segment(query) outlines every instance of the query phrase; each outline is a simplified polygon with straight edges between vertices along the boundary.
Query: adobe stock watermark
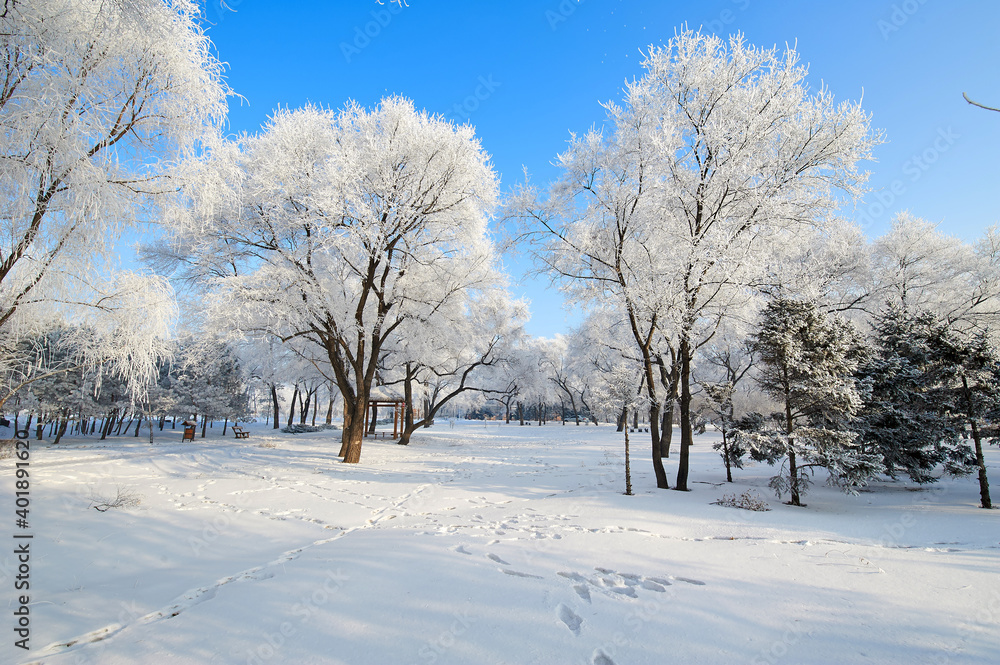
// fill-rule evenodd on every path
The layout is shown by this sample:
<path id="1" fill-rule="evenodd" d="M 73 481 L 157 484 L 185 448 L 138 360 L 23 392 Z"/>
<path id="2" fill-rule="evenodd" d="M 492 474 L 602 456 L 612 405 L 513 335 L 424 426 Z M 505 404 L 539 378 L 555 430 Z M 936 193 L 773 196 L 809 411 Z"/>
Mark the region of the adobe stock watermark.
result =
<path id="1" fill-rule="evenodd" d="M 443 630 L 435 637 L 427 640 L 425 645 L 418 650 L 418 655 L 423 662 L 430 664 L 437 663 L 443 654 L 455 646 L 463 635 L 477 622 L 477 618 L 466 610 L 453 613 L 453 620 L 449 627 Z"/>
<path id="2" fill-rule="evenodd" d="M 807 638 L 811 638 L 815 635 L 813 630 L 805 630 L 799 622 L 795 620 L 786 622 L 780 638 L 775 640 L 766 648 L 762 650 L 750 661 L 751 665 L 775 665 L 784 659 L 788 654 L 791 648 L 797 645 Z"/>
<path id="3" fill-rule="evenodd" d="M 923 5 L 927 4 L 928 0 L 904 0 L 903 2 L 892 4 L 890 13 L 887 18 L 880 18 L 876 24 L 884 40 L 887 41 L 892 34 L 901 30 L 904 25 L 909 22 L 911 18 L 919 12 Z"/>
<path id="4" fill-rule="evenodd" d="M 928 147 L 918 153 L 914 153 L 902 164 L 901 171 L 904 178 L 896 178 L 886 188 L 870 193 L 876 200 L 865 207 L 860 213 L 857 221 L 864 227 L 868 227 L 885 214 L 896 201 L 906 194 L 910 186 L 918 182 L 934 165 L 942 156 L 950 150 L 961 137 L 952 127 L 938 129 L 935 137 Z"/>
<path id="5" fill-rule="evenodd" d="M 237 13 L 240 5 L 244 4 L 245 0 L 216 0 L 213 2 L 205 2 L 204 16 L 207 22 L 212 25 L 216 25 L 223 22 Z"/>
<path id="6" fill-rule="evenodd" d="M 721 36 L 736 21 L 739 14 L 748 10 L 752 4 L 752 0 L 730 0 L 730 4 L 734 7 L 724 9 L 714 18 L 702 24 L 707 31 Z"/>
<path id="7" fill-rule="evenodd" d="M 389 26 L 395 16 L 401 13 L 407 5 L 401 2 L 391 2 L 382 9 L 373 10 L 369 12 L 372 20 L 367 22 L 362 26 L 355 26 L 353 38 L 350 42 L 346 41 L 341 41 L 338 47 L 348 64 L 377 38 L 385 28 Z"/>
<path id="8" fill-rule="evenodd" d="M 490 98 L 502 84 L 495 80 L 492 74 L 485 76 L 479 76 L 473 93 L 465 97 L 461 102 L 454 104 L 447 114 L 448 118 L 460 123 L 468 121 L 473 113 L 477 111 L 483 103 Z"/>
<path id="9" fill-rule="evenodd" d="M 312 617 L 315 612 L 330 602 L 335 595 L 351 578 L 338 568 L 336 571 L 328 570 L 322 580 L 308 596 L 301 597 L 290 609 L 290 616 L 298 619 L 298 626 L 288 620 L 283 621 L 274 632 L 265 632 L 260 642 L 239 655 L 242 659 L 244 655 L 246 665 L 261 665 L 273 659 L 287 643 L 299 633 L 302 625 Z"/>
<path id="10" fill-rule="evenodd" d="M 548 9 L 545 13 L 545 17 L 552 31 L 557 30 L 559 26 L 570 18 L 586 0 L 561 0 L 555 9 Z"/>

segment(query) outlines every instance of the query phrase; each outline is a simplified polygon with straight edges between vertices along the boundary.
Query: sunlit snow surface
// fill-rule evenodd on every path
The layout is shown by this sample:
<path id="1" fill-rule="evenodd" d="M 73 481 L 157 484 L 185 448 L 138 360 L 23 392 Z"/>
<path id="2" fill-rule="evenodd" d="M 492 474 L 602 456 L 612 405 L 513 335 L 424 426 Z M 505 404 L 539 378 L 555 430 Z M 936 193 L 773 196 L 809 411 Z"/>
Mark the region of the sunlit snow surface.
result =
<path id="1" fill-rule="evenodd" d="M 126 436 L 106 440 L 64 439 L 58 450 L 41 443 L 32 448 L 31 652 L 14 648 L 13 547 L 3 547 L 0 662 L 104 665 L 192 663 L 502 664 L 829 663 L 993 663 L 1000 657 L 1000 512 L 979 509 L 975 478 L 947 480 L 932 488 L 885 481 L 854 498 L 817 483 L 803 508 L 785 506 L 765 488 L 772 468 L 748 465 L 728 486 L 710 434 L 698 438 L 692 453 L 692 493 L 655 490 L 645 434 L 632 435 L 635 496 L 624 496 L 623 438 L 610 427 L 445 422 L 417 433 L 407 448 L 382 439 L 366 442 L 360 466 L 338 463 L 338 432 L 291 436 L 253 424 L 249 440 L 222 439 L 219 427 L 194 443 L 180 444 L 180 430 L 159 432 L 154 445 Z M 751 512 L 712 504 L 726 493 L 739 493 L 754 487 L 770 505 L 770 512 Z M 90 508 L 93 495 L 114 495 L 119 487 L 142 494 L 140 507 L 99 512 Z M 0 496 L 14 523 L 13 460 L 0 460 Z M 1000 495 L 1000 450 L 987 451 L 996 490 Z M 666 463 L 672 481 L 676 460 Z"/>

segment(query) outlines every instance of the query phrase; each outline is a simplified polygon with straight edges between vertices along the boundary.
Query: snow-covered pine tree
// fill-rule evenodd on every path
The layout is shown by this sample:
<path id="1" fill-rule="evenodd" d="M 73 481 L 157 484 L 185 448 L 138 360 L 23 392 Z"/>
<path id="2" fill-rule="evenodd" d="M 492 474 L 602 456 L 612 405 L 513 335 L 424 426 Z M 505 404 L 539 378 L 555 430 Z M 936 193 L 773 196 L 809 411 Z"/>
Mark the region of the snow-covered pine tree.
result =
<path id="1" fill-rule="evenodd" d="M 742 438 L 750 443 L 753 453 L 772 462 L 784 459 L 780 473 L 771 479 L 770 485 L 779 497 L 788 491 L 791 505 L 801 505 L 801 496 L 806 492 L 814 467 L 828 469 L 830 482 L 850 491 L 883 469 L 878 455 L 862 451 L 856 440 L 856 434 L 848 428 L 852 419 L 863 403 L 854 375 L 863 354 L 860 336 L 851 324 L 821 312 L 814 304 L 778 297 L 764 308 L 760 330 L 752 337 L 753 349 L 759 356 L 758 385 L 784 407 L 781 417 L 766 421 L 760 432 L 747 434 Z"/>
<path id="2" fill-rule="evenodd" d="M 992 437 L 995 443 L 997 439 L 997 427 L 1000 422 L 1000 355 L 990 342 L 989 331 L 984 330 L 965 335 L 952 331 L 942 339 L 942 354 L 948 366 L 949 384 L 952 397 L 949 401 L 955 417 L 967 429 L 965 436 L 972 439 L 975 453 L 974 467 L 977 471 L 980 488 L 981 508 L 992 508 L 987 472 L 983 449 L 983 440 Z"/>
<path id="3" fill-rule="evenodd" d="M 866 384 L 866 402 L 856 421 L 860 442 L 865 449 L 881 456 L 887 474 L 894 478 L 900 471 L 919 484 L 938 480 L 935 470 L 940 463 L 951 473 L 970 473 L 974 458 L 952 413 L 954 395 L 949 393 L 948 385 L 955 371 L 954 360 L 947 360 L 943 351 L 950 347 L 948 325 L 928 310 L 909 312 L 899 306 L 890 305 L 874 318 L 872 352 L 859 369 L 859 378 Z"/>

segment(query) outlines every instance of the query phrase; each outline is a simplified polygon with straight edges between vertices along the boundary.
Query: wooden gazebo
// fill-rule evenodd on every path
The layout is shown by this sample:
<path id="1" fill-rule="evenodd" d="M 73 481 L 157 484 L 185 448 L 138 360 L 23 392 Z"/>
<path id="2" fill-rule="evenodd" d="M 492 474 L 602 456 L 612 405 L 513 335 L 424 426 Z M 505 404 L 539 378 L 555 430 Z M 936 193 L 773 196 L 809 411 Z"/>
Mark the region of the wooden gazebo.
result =
<path id="1" fill-rule="evenodd" d="M 402 433 L 404 422 L 405 399 L 400 396 L 392 394 L 382 387 L 375 387 L 371 389 L 365 414 L 365 437 L 371 436 L 376 437 L 381 436 L 388 437 L 388 431 L 379 432 L 375 429 L 377 418 L 378 408 L 393 407 L 393 422 L 392 439 L 398 439 Z"/>

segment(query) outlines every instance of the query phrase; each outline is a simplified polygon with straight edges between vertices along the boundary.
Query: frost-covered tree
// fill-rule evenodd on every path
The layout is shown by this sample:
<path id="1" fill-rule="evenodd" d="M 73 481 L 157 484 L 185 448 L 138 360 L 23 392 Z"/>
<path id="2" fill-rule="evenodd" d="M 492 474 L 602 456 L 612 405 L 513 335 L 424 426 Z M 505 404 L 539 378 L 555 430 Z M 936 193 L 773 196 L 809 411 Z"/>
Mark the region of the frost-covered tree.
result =
<path id="1" fill-rule="evenodd" d="M 187 191 L 188 205 L 170 220 L 178 235 L 176 243 L 193 257 L 187 266 L 207 279 L 213 325 L 313 345 L 333 374 L 345 403 L 345 420 L 341 452 L 345 462 L 359 462 L 367 400 L 381 362 L 383 346 L 407 320 L 426 319 L 467 290 L 492 279 L 493 248 L 486 234 L 486 222 L 495 204 L 497 179 L 470 126 L 459 127 L 414 109 L 411 101 L 391 96 L 371 110 L 352 102 L 339 112 L 311 107 L 276 112 L 262 133 L 214 146 L 192 169 L 198 182 Z"/>
<path id="2" fill-rule="evenodd" d="M 881 300 L 908 312 L 926 311 L 964 331 L 988 328 L 996 329 L 1000 323 L 1000 236 L 996 228 L 988 229 L 978 243 L 970 244 L 940 231 L 935 225 L 903 212 L 895 219 L 889 232 L 873 242 L 875 291 Z"/>
<path id="3" fill-rule="evenodd" d="M 55 317 L 87 324 L 88 333 L 74 352 L 79 361 L 125 378 L 132 393 L 138 393 L 152 376 L 173 311 L 169 289 L 161 279 L 129 273 L 107 274 L 105 270 L 121 231 L 153 216 L 152 208 L 176 188 L 169 164 L 192 151 L 201 139 L 216 130 L 225 115 L 227 87 L 198 20 L 199 5 L 192 0 L 136 0 L 129 2 L 99 2 L 91 0 L 37 0 L 5 3 L 0 19 L 0 206 L 0 348 L 13 349 L 22 336 L 36 334 Z M 33 377 L 25 376 L 1 389 L 0 406 Z"/>
<path id="4" fill-rule="evenodd" d="M 595 387 L 595 399 L 600 406 L 610 410 L 615 413 L 632 411 L 646 406 L 646 396 L 640 388 L 640 384 L 642 380 L 642 373 L 638 364 L 621 362 L 614 366 L 611 371 L 604 376 L 604 380 Z M 630 466 L 630 451 L 629 428 L 625 426 L 624 431 L 625 474 L 625 495 L 633 495 L 632 488 Z"/>
<path id="5" fill-rule="evenodd" d="M 738 390 L 749 372 L 753 369 L 755 361 L 753 350 L 748 342 L 737 343 L 732 340 L 723 339 L 703 354 L 705 362 L 711 372 L 711 377 L 704 377 L 699 381 L 705 393 L 705 403 L 708 421 L 714 423 L 722 434 L 722 439 L 720 443 L 713 445 L 713 449 L 719 450 L 726 467 L 727 482 L 733 482 L 732 467 L 742 468 L 742 459 L 746 452 L 734 435 L 734 430 L 739 416 L 737 404 L 739 396 Z"/>
<path id="6" fill-rule="evenodd" d="M 645 60 L 646 76 L 627 85 L 624 105 L 607 104 L 613 130 L 575 138 L 560 161 L 566 175 L 550 189 L 549 205 L 537 207 L 533 217 L 548 230 L 547 265 L 559 277 L 590 284 L 589 298 L 616 298 L 631 319 L 635 342 L 646 365 L 647 391 L 660 382 L 653 370 L 672 348 L 677 370 L 681 440 L 676 489 L 687 490 L 692 427 L 692 362 L 698 349 L 711 340 L 723 318 L 746 301 L 748 287 L 765 280 L 770 249 L 789 228 L 821 225 L 846 197 L 859 195 L 867 175 L 858 171 L 856 162 L 867 158 L 880 137 L 870 130 L 869 118 L 856 103 L 836 103 L 827 89 L 810 90 L 796 51 L 750 47 L 740 34 L 725 40 L 684 29 L 665 46 L 651 48 Z M 654 424 L 654 465 L 659 488 L 667 485 L 660 463 Z M 656 420 L 662 399 L 651 399 L 651 418 Z"/>
<path id="7" fill-rule="evenodd" d="M 824 313 L 811 303 L 780 299 L 768 304 L 762 312 L 760 329 L 752 338 L 752 348 L 759 357 L 757 381 L 761 388 L 779 403 L 784 410 L 757 432 L 741 432 L 740 440 L 748 442 L 753 456 L 773 462 L 783 460 L 782 471 L 769 483 L 778 496 L 789 492 L 791 505 L 802 505 L 800 499 L 807 490 L 813 467 L 825 468 L 830 474 L 830 481 L 850 491 L 882 470 L 879 455 L 862 451 L 856 440 L 856 433 L 850 429 L 851 420 L 861 407 L 862 397 L 854 375 L 862 358 L 861 338 L 850 323 Z"/>

